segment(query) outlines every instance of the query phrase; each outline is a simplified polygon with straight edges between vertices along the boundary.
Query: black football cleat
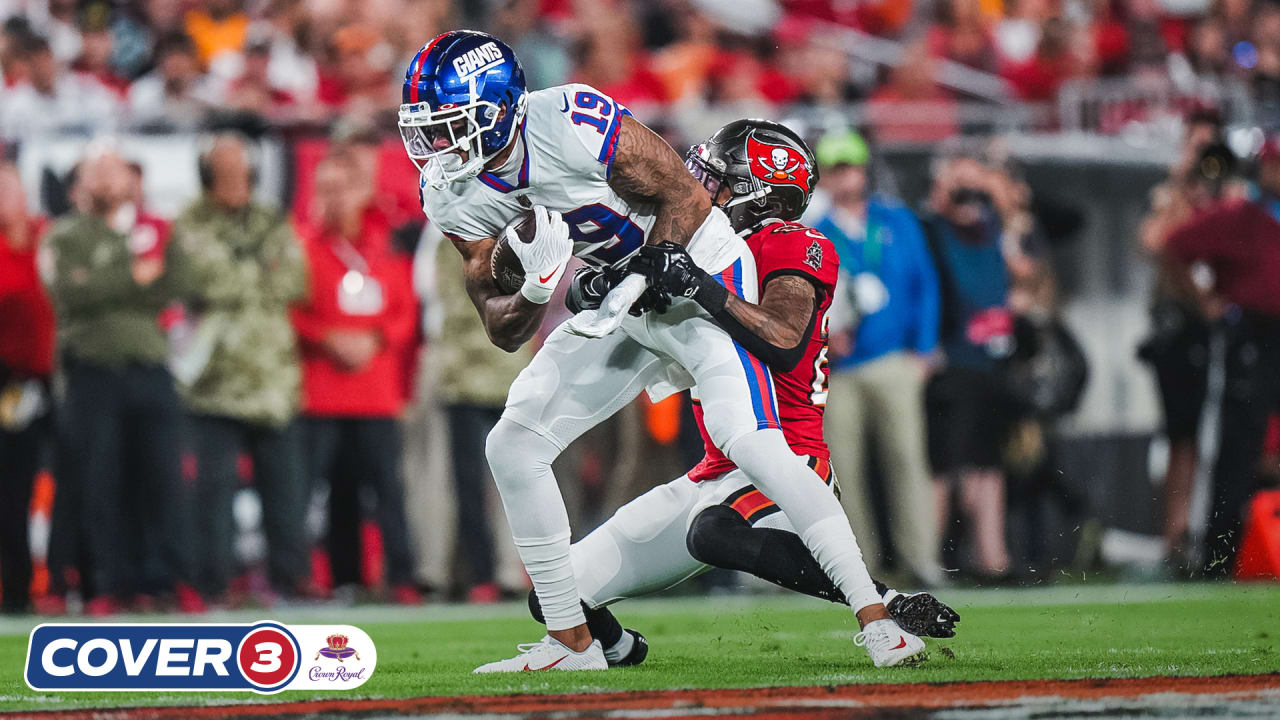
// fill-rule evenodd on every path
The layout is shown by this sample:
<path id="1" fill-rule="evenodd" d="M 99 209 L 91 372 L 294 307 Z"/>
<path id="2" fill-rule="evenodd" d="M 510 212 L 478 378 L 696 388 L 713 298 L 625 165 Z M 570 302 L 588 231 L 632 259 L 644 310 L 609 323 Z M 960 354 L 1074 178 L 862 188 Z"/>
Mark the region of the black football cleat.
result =
<path id="1" fill-rule="evenodd" d="M 929 593 L 922 592 L 913 594 L 899 594 L 887 603 L 886 607 L 891 616 L 904 631 L 923 637 L 940 638 L 950 638 L 956 636 L 955 625 L 961 620 L 958 613 Z"/>
<path id="2" fill-rule="evenodd" d="M 610 667 L 625 667 L 636 666 L 640 664 L 646 659 L 648 651 L 648 647 L 646 639 L 639 632 L 629 629 L 624 629 L 624 631 L 632 636 L 634 640 L 633 646 L 630 652 L 623 658 L 615 663 L 610 663 Z"/>

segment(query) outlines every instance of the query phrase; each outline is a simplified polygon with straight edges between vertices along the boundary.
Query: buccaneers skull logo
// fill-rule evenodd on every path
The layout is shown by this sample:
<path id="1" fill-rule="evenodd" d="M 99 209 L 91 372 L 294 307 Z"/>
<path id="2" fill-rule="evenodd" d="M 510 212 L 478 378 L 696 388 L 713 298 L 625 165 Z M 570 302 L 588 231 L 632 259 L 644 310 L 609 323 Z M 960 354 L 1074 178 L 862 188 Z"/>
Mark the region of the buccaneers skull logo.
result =
<path id="1" fill-rule="evenodd" d="M 792 147 L 767 143 L 759 140 L 753 134 L 748 136 L 746 143 L 749 165 L 752 175 L 765 183 L 794 185 L 808 192 L 810 188 L 811 171 L 804 157 Z"/>

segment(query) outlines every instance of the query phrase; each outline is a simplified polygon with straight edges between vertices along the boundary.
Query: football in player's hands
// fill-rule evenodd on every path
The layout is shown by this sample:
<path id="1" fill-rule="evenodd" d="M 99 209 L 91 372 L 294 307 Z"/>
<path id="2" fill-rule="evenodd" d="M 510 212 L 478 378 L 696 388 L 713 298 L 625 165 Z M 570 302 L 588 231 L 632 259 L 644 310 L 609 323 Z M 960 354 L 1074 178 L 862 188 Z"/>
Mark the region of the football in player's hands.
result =
<path id="1" fill-rule="evenodd" d="M 491 272 L 495 284 L 504 295 L 514 294 L 519 291 L 525 280 L 525 270 L 519 258 L 510 245 L 512 237 L 523 243 L 532 243 L 536 232 L 536 216 L 531 208 L 522 212 L 498 235 L 491 257 Z"/>

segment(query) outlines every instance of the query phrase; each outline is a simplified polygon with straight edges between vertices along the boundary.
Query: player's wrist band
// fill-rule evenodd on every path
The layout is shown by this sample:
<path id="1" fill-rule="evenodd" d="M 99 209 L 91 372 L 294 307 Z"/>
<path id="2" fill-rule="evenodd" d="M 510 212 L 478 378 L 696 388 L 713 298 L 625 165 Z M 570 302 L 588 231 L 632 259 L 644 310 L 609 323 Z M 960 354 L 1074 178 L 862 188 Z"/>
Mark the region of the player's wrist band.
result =
<path id="1" fill-rule="evenodd" d="M 709 275 L 703 275 L 693 298 L 703 309 L 713 316 L 719 314 L 725 307 L 729 294 L 728 290 Z"/>
<path id="2" fill-rule="evenodd" d="M 526 279 L 520 290 L 521 295 L 534 304 L 546 304 L 551 298 L 554 292 L 555 284 L 548 285 L 537 282 L 531 279 Z"/>

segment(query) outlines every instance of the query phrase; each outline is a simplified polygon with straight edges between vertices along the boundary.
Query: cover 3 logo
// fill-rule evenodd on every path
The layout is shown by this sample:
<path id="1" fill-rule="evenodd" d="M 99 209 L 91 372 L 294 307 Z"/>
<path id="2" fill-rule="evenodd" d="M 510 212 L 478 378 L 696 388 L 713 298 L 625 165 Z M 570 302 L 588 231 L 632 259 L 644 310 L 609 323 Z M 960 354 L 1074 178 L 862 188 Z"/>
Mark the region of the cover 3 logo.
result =
<path id="1" fill-rule="evenodd" d="M 367 680 L 376 665 L 376 650 L 365 632 L 347 625 L 284 625 L 270 620 L 251 624 L 143 624 L 121 623 L 81 624 L 42 624 L 31 631 L 24 677 L 29 688 L 40 691 L 252 691 L 269 694 L 288 689 L 345 689 L 357 687 Z M 322 666 L 324 658 L 335 656 L 335 644 L 340 637 L 342 650 L 358 647 L 361 652 L 342 652 L 344 663 L 341 673 Z"/>

